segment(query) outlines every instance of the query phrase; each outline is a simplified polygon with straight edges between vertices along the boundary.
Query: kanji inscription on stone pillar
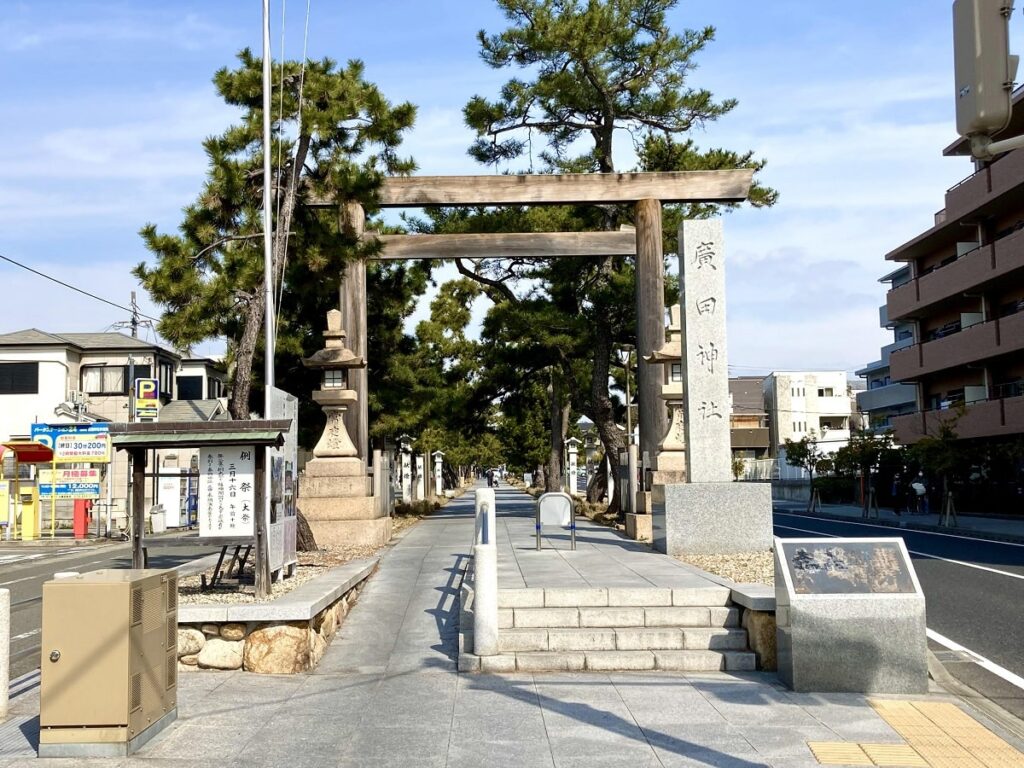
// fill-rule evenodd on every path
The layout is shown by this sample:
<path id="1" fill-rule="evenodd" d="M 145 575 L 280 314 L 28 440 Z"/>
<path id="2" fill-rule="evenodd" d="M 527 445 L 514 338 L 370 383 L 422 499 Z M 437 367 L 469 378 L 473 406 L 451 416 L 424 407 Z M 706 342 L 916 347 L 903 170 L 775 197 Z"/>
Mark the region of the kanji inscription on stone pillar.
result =
<path id="1" fill-rule="evenodd" d="M 726 341 L 725 256 L 721 219 L 705 220 L 684 220 L 679 228 L 683 365 L 686 458 L 688 483 L 731 481 L 730 413 Z"/>

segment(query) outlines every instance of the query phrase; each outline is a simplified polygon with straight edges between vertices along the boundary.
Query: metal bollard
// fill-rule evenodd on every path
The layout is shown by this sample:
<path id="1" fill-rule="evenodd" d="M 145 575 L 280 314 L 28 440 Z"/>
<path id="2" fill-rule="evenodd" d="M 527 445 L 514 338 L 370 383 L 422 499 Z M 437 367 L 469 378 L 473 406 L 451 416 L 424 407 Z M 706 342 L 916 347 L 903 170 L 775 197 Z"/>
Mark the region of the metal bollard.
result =
<path id="1" fill-rule="evenodd" d="M 9 704 L 10 665 L 10 622 L 11 618 L 10 609 L 10 591 L 6 589 L 0 589 L 0 723 L 5 720 L 8 714 Z"/>

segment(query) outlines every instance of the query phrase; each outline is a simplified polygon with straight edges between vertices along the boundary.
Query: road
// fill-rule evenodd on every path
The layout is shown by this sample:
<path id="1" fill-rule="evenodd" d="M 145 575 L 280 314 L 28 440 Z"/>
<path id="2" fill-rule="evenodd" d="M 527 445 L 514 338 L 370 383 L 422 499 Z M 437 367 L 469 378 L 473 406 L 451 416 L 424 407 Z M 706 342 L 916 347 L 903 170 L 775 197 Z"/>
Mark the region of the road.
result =
<path id="1" fill-rule="evenodd" d="M 774 516 L 775 535 L 786 538 L 841 536 L 846 537 L 902 537 L 910 553 L 926 599 L 927 625 L 930 631 L 930 644 L 951 674 L 1020 717 L 1024 716 L 1024 691 L 983 665 L 969 662 L 967 653 L 950 653 L 952 645 L 941 641 L 948 640 L 992 662 L 1018 678 L 1024 678 L 1024 656 L 1021 652 L 1024 629 L 1024 545 L 966 537 L 948 533 L 903 530 L 860 522 L 817 518 L 791 512 L 793 506 L 776 504 Z"/>
<path id="2" fill-rule="evenodd" d="M 114 543 L 64 547 L 20 545 L 4 545 L 0 541 L 0 589 L 9 589 L 11 593 L 11 679 L 15 678 L 38 667 L 41 626 L 41 606 L 42 584 L 53 577 L 54 573 L 64 571 L 86 572 L 106 568 L 131 568 L 131 550 L 129 544 L 120 542 Z M 151 540 L 149 544 L 150 566 L 154 568 L 170 568 L 214 551 L 209 547 L 200 548 L 180 547 L 160 549 Z"/>

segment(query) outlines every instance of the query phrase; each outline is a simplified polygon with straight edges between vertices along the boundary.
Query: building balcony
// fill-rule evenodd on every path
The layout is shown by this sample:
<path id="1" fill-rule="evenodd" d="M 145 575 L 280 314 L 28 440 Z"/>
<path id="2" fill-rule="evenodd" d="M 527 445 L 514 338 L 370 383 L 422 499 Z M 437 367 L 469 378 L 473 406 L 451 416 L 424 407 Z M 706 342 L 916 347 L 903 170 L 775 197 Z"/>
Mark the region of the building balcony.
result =
<path id="1" fill-rule="evenodd" d="M 924 437 L 937 435 L 941 422 L 951 422 L 958 438 L 965 439 L 1008 436 L 1024 434 L 1024 395 L 980 401 L 965 406 L 961 416 L 959 409 L 925 411 L 892 418 L 896 440 L 903 444 L 913 443 Z"/>
<path id="2" fill-rule="evenodd" d="M 926 375 L 956 367 L 979 362 L 996 356 L 1024 350 L 1024 311 L 1012 315 L 976 324 L 944 337 L 895 351 L 890 355 L 890 366 L 891 376 L 894 381 L 915 381 Z"/>
<path id="3" fill-rule="evenodd" d="M 926 314 L 928 308 L 948 299 L 959 299 L 965 291 L 974 291 L 1015 271 L 1024 270 L 1024 228 L 1004 237 L 991 244 L 979 247 L 962 255 L 954 261 L 892 290 L 887 294 L 886 320 L 915 318 Z"/>
<path id="4" fill-rule="evenodd" d="M 857 401 L 859 410 L 868 413 L 885 409 L 902 407 L 916 402 L 916 388 L 912 385 L 895 383 L 857 393 Z"/>
<path id="5" fill-rule="evenodd" d="M 945 220 L 956 220 L 968 215 L 991 199 L 1004 194 L 1020 184 L 1024 176 L 1024 152 L 1013 151 L 982 168 L 947 191 L 945 198 Z"/>
<path id="6" fill-rule="evenodd" d="M 732 449 L 763 449 L 767 450 L 769 446 L 769 432 L 768 428 L 734 428 L 730 429 L 731 445 Z"/>

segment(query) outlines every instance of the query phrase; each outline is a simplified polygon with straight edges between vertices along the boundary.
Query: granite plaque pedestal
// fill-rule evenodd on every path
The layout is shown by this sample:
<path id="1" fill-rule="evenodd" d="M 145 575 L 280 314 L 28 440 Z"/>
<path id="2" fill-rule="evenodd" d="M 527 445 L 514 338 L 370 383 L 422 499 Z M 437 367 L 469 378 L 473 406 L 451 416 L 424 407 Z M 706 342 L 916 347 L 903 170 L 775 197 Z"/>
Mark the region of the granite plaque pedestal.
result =
<path id="1" fill-rule="evenodd" d="M 654 485 L 652 493 L 653 508 L 652 521 L 653 546 L 657 550 L 673 556 L 685 554 L 718 554 L 769 550 L 772 542 L 772 512 L 770 483 L 703 482 Z"/>
<path id="2" fill-rule="evenodd" d="M 925 600 L 902 539 L 818 539 L 775 539 L 775 563 L 778 672 L 781 681 L 798 692 L 843 692 L 901 694 L 926 694 L 928 685 Z"/>

